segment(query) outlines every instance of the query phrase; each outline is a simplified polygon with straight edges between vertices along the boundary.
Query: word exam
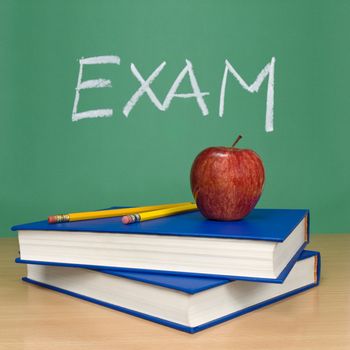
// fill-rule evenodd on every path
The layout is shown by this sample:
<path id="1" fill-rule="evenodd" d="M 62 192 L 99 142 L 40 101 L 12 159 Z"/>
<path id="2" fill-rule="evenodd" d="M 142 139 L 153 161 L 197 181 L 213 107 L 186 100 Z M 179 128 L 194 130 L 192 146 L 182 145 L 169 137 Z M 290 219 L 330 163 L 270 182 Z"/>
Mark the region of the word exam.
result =
<path id="1" fill-rule="evenodd" d="M 167 93 L 163 103 L 158 99 L 151 87 L 152 84 L 165 67 L 167 62 L 163 61 L 147 78 L 144 78 L 135 65 L 131 63 L 130 68 L 132 73 L 141 85 L 138 88 L 126 103 L 123 108 L 124 117 L 128 117 L 131 112 L 141 97 L 146 94 L 158 110 L 165 111 L 169 108 L 171 103 L 174 98 L 193 98 L 198 105 L 199 109 L 203 116 L 207 116 L 209 113 L 207 105 L 205 101 L 205 96 L 209 95 L 209 92 L 202 92 L 197 81 L 191 60 L 186 59 L 184 67 L 178 75 Z M 260 72 L 253 83 L 249 85 L 241 76 L 227 59 L 224 62 L 224 71 L 221 84 L 219 103 L 219 117 L 223 117 L 224 113 L 227 78 L 229 73 L 236 79 L 242 88 L 251 93 L 257 93 L 264 80 L 267 78 L 266 111 L 265 120 L 265 129 L 267 133 L 273 131 L 274 86 L 275 56 L 270 60 Z M 83 80 L 83 71 L 85 65 L 109 64 L 120 65 L 121 61 L 120 57 L 115 55 L 109 55 L 84 58 L 79 59 L 79 70 L 75 96 L 72 115 L 72 120 L 77 121 L 88 118 L 109 117 L 113 115 L 113 109 L 97 109 L 80 112 L 78 112 L 78 107 L 80 96 L 80 91 L 85 89 L 102 88 L 108 88 L 112 87 L 112 82 L 108 79 L 101 79 Z M 188 76 L 192 91 L 188 93 L 176 93 L 184 78 Z"/>

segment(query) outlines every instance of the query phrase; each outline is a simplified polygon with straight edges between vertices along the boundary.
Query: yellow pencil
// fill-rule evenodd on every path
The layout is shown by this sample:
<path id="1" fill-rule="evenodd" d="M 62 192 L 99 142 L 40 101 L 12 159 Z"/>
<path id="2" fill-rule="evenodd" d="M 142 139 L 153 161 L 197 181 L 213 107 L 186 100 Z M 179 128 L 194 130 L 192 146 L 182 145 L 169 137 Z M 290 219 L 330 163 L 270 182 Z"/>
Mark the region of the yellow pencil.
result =
<path id="1" fill-rule="evenodd" d="M 61 214 L 50 216 L 48 218 L 48 222 L 52 224 L 54 223 L 58 223 L 74 221 L 113 217 L 139 213 L 147 211 L 157 210 L 167 208 L 172 208 L 186 205 L 192 203 L 188 202 L 184 202 L 180 203 L 176 203 L 138 207 L 129 208 L 113 209 L 96 211 L 84 212 L 65 214 Z"/>
<path id="2" fill-rule="evenodd" d="M 122 222 L 125 224 L 131 224 L 131 223 L 143 221 L 155 219 L 176 214 L 184 212 L 196 210 L 197 208 L 196 204 L 190 203 L 186 204 L 173 207 L 156 210 L 143 212 L 135 213 L 128 215 L 122 217 Z"/>

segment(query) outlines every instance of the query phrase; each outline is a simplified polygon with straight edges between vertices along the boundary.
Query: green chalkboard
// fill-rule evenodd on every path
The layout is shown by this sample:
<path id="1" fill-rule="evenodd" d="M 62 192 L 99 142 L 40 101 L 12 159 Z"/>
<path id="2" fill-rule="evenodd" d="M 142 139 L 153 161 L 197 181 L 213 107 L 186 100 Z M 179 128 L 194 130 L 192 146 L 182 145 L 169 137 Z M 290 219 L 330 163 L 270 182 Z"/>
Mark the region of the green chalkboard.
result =
<path id="1" fill-rule="evenodd" d="M 239 133 L 243 135 L 240 147 L 253 149 L 262 156 L 266 170 L 266 184 L 259 206 L 278 208 L 311 208 L 312 232 L 349 232 L 350 161 L 348 136 L 350 129 L 350 65 L 349 23 L 350 1 L 316 1 L 154 0 L 143 1 L 93 0 L 60 1 L 56 0 L 0 1 L 0 235 L 11 235 L 9 226 L 19 223 L 43 219 L 50 214 L 89 210 L 117 205 L 137 205 L 191 200 L 189 173 L 193 159 L 204 148 L 215 145 L 230 145 Z M 150 87 L 139 96 L 135 95 L 143 83 Z M 170 94 L 178 77 L 179 86 Z M 191 95 L 198 86 L 197 96 Z"/>

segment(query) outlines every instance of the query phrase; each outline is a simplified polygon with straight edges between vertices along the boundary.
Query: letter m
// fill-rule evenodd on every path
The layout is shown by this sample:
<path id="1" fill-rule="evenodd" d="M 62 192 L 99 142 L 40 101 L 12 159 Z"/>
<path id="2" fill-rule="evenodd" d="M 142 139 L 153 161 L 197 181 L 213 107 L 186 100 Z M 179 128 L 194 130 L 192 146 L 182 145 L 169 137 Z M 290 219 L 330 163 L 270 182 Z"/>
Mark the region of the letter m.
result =
<path id="1" fill-rule="evenodd" d="M 255 81 L 249 86 L 242 77 L 238 73 L 230 63 L 228 60 L 225 60 L 225 68 L 222 82 L 220 95 L 219 116 L 222 117 L 224 113 L 225 94 L 228 71 L 232 74 L 244 89 L 252 93 L 258 92 L 261 85 L 264 80 L 268 76 L 267 96 L 266 101 L 266 109 L 265 128 L 266 132 L 273 131 L 273 119 L 274 97 L 274 77 L 275 57 L 272 57 L 271 61 L 266 65 L 258 75 Z"/>

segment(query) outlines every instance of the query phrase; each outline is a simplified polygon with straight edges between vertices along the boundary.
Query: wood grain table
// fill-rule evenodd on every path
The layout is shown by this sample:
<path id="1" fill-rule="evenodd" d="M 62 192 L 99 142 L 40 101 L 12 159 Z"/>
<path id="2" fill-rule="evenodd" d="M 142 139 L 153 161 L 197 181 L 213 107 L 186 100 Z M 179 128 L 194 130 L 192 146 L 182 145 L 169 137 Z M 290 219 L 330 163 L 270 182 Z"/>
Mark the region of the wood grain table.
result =
<path id="1" fill-rule="evenodd" d="M 304 292 L 300 294 L 193 335 L 185 333 L 81 300 L 22 282 L 20 278 L 25 275 L 25 266 L 15 264 L 14 259 L 19 253 L 16 238 L 0 238 L 0 350 L 20 349 L 31 350 L 81 349 L 88 350 L 97 349 L 134 350 L 162 349 L 163 350 L 186 349 L 232 349 L 267 350 L 310 349 L 350 349 L 350 234 L 321 234 L 311 236 L 312 243 L 308 248 L 320 251 L 322 256 L 321 283 L 319 287 Z"/>

